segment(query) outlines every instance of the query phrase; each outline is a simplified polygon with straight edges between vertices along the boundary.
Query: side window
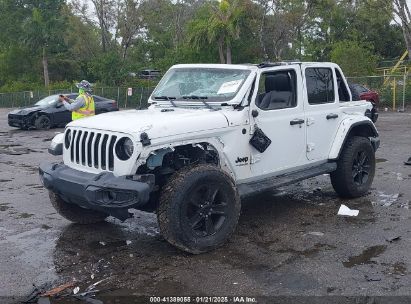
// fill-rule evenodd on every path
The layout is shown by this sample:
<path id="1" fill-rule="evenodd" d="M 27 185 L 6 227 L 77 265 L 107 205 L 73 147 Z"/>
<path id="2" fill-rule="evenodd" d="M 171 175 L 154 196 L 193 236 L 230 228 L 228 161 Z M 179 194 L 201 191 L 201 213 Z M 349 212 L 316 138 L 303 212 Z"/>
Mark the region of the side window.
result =
<path id="1" fill-rule="evenodd" d="M 333 76 L 332 70 L 328 68 L 307 68 L 305 71 L 307 89 L 308 99 L 309 104 L 314 105 L 318 104 L 333 103 L 335 100 Z"/>
<path id="2" fill-rule="evenodd" d="M 283 70 L 279 71 L 262 73 L 260 79 L 256 101 L 256 106 L 263 110 L 274 110 L 278 109 L 291 108 L 297 106 L 296 91 L 296 74 L 294 70 Z"/>
<path id="3" fill-rule="evenodd" d="M 350 98 L 348 90 L 346 86 L 343 78 L 339 70 L 337 69 L 335 69 L 337 80 L 338 87 L 339 101 L 342 102 L 350 101 Z"/>

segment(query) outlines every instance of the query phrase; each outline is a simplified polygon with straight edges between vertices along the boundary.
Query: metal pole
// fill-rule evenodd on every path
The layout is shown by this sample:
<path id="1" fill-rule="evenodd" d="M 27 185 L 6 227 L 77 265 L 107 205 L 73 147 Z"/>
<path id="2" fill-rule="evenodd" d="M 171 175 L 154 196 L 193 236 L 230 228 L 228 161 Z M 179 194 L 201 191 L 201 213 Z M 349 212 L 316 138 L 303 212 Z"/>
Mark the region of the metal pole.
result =
<path id="1" fill-rule="evenodd" d="M 120 87 L 118 87 L 117 94 L 117 102 L 119 105 L 120 99 Z"/>
<path id="2" fill-rule="evenodd" d="M 144 87 L 141 87 L 141 91 L 139 92 L 141 92 L 140 97 L 140 102 L 139 100 L 140 106 L 140 110 L 141 108 L 141 104 L 143 96 L 143 91 Z"/>
<path id="3" fill-rule="evenodd" d="M 396 101 L 396 80 L 394 76 L 393 85 L 393 104 L 392 108 L 394 112 L 395 111 Z"/>
<path id="4" fill-rule="evenodd" d="M 406 111 L 405 110 L 405 94 L 406 90 L 407 78 L 407 74 L 405 71 L 403 78 L 403 97 L 402 112 Z"/>
<path id="5" fill-rule="evenodd" d="M 128 93 L 127 87 L 126 89 L 126 96 L 124 108 L 126 109 L 127 107 Z"/>

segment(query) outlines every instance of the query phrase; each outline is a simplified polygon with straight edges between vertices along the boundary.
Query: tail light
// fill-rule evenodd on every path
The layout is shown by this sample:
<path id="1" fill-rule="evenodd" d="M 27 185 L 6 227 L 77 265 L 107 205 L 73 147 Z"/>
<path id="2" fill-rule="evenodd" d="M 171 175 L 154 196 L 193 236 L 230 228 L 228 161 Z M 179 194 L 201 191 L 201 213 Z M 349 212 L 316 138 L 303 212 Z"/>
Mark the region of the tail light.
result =
<path id="1" fill-rule="evenodd" d="M 118 107 L 117 102 L 118 101 L 113 100 L 112 103 L 113 107 L 117 107 L 116 108 Z"/>

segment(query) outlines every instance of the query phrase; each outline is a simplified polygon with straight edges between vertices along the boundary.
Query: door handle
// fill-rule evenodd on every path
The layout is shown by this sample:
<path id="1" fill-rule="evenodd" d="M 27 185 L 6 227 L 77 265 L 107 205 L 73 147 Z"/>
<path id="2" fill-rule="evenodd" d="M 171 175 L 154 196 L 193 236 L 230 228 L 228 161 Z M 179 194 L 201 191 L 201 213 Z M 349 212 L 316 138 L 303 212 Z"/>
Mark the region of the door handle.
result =
<path id="1" fill-rule="evenodd" d="M 302 124 L 306 121 L 303 119 L 295 119 L 290 121 L 290 125 L 293 125 Z"/>
<path id="2" fill-rule="evenodd" d="M 332 113 L 331 113 L 327 115 L 326 118 L 327 120 L 331 119 L 335 119 L 338 118 L 338 114 Z"/>

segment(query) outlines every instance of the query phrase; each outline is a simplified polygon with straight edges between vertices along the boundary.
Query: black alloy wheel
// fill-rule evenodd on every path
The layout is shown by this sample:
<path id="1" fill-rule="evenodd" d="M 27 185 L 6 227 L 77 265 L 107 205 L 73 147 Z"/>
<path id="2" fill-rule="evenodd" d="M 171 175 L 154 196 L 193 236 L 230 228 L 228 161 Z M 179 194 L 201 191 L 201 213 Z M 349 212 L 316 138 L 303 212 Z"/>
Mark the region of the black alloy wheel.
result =
<path id="1" fill-rule="evenodd" d="M 199 164 L 183 168 L 173 174 L 162 188 L 157 210 L 157 216 L 161 233 L 166 240 L 173 245 L 185 251 L 195 254 L 206 252 L 214 249 L 224 244 L 230 237 L 234 231 L 240 215 L 241 203 L 236 186 L 232 178 L 219 167 L 208 164 Z"/>
<path id="2" fill-rule="evenodd" d="M 35 119 L 35 125 L 36 129 L 43 130 L 51 129 L 50 128 L 51 126 L 51 122 L 49 117 L 45 115 L 42 115 Z"/>
<path id="3" fill-rule="evenodd" d="M 223 225 L 228 215 L 227 204 L 227 198 L 221 186 L 217 184 L 208 184 L 206 185 L 199 185 L 187 195 L 186 215 L 188 219 L 187 223 L 196 235 L 202 237 L 214 235 Z"/>
<path id="4" fill-rule="evenodd" d="M 362 185 L 367 183 L 370 172 L 371 164 L 370 165 L 370 160 L 367 155 L 365 151 L 359 151 L 356 156 L 353 160 L 352 172 L 354 181 L 357 185 Z"/>

